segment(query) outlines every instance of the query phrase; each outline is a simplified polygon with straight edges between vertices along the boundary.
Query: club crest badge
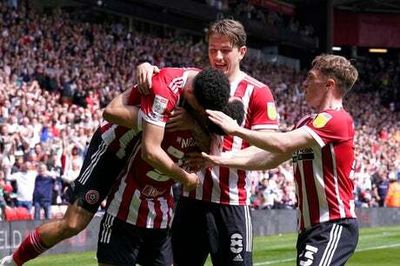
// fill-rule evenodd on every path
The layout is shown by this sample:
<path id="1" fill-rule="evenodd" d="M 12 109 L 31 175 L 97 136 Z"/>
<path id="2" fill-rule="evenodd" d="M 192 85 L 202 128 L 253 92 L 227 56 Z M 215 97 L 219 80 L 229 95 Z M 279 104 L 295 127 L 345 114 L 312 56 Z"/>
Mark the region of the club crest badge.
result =
<path id="1" fill-rule="evenodd" d="M 99 200 L 100 196 L 98 191 L 94 190 L 89 190 L 85 195 L 85 201 L 90 204 L 92 205 L 97 203 Z"/>

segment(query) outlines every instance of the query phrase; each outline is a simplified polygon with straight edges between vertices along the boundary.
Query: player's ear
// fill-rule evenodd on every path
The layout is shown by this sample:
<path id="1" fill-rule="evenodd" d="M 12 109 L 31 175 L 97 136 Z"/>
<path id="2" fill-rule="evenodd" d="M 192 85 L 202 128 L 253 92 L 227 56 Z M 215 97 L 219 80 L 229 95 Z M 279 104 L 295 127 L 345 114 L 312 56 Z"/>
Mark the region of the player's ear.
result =
<path id="1" fill-rule="evenodd" d="M 246 46 L 242 46 L 238 48 L 239 52 L 239 57 L 241 61 L 245 55 L 247 51 L 247 47 Z"/>
<path id="2" fill-rule="evenodd" d="M 326 87 L 332 88 L 336 86 L 336 81 L 334 79 L 330 78 L 328 78 L 326 82 Z"/>

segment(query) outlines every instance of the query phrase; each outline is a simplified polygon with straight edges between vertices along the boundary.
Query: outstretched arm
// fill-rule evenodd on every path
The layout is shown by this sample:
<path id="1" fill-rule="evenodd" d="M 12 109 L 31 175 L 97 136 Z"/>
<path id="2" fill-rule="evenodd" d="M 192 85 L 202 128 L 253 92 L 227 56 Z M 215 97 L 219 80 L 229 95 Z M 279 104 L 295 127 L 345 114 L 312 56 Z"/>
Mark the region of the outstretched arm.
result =
<path id="1" fill-rule="evenodd" d="M 210 120 L 220 126 L 227 134 L 237 136 L 249 142 L 250 144 L 272 153 L 283 154 L 290 154 L 300 149 L 317 145 L 317 141 L 312 136 L 309 132 L 301 128 L 288 132 L 265 132 L 250 130 L 239 126 L 233 119 L 221 112 L 217 111 L 207 110 Z"/>
<path id="2" fill-rule="evenodd" d="M 248 170 L 265 170 L 272 169 L 276 167 L 280 164 L 292 158 L 290 153 L 272 153 L 258 148 L 254 146 L 249 147 L 244 149 L 236 152 L 232 152 L 224 153 L 218 156 L 202 153 L 202 155 L 209 163 L 223 166 L 233 168 Z"/>

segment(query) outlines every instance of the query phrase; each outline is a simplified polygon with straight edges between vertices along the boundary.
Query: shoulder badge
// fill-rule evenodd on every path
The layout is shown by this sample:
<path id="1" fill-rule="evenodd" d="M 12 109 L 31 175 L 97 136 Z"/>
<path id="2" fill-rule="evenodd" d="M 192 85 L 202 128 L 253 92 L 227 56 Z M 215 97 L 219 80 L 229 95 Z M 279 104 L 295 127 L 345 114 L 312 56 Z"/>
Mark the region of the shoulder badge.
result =
<path id="1" fill-rule="evenodd" d="M 319 113 L 314 119 L 312 123 L 315 128 L 323 128 L 328 122 L 332 117 L 330 114 L 326 113 Z"/>
<path id="2" fill-rule="evenodd" d="M 274 102 L 268 102 L 267 105 L 267 112 L 268 118 L 272 120 L 276 120 L 277 118 L 277 112 Z"/>

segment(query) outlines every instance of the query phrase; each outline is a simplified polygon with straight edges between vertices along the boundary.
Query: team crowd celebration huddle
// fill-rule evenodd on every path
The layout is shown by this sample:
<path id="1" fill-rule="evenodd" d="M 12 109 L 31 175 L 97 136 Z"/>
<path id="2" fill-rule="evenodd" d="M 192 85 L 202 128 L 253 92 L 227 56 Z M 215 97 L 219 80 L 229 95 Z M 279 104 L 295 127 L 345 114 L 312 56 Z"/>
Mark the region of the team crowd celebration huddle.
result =
<path id="1" fill-rule="evenodd" d="M 307 265 L 311 251 L 314 265 L 344 265 L 354 252 L 358 241 L 358 227 L 355 208 L 400 207 L 392 188 L 400 182 L 400 155 L 397 148 L 400 144 L 399 63 L 385 58 L 365 58 L 355 61 L 333 54 L 318 54 L 308 67 L 301 70 L 248 57 L 246 30 L 238 20 L 223 18 L 210 24 L 205 37 L 198 40 L 192 36 L 171 32 L 162 36 L 128 28 L 118 21 L 101 24 L 87 21 L 85 17 L 56 9 L 48 13 L 36 13 L 26 5 L 15 7 L 2 0 L 0 7 L 0 195 L 1 219 L 7 220 L 9 210 L 19 208 L 36 220 L 47 219 L 24 239 L 14 253 L 2 259 L 0 265 L 22 265 L 64 240 L 74 236 L 86 228 L 96 213 L 102 212 L 96 255 L 99 265 L 204 265 L 209 254 L 213 265 L 252 265 L 253 240 L 251 214 L 254 209 L 298 209 L 297 265 Z M 66 205 L 61 217 L 54 217 L 53 206 Z"/>

